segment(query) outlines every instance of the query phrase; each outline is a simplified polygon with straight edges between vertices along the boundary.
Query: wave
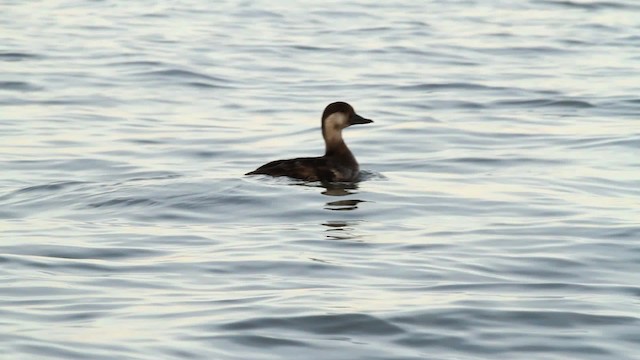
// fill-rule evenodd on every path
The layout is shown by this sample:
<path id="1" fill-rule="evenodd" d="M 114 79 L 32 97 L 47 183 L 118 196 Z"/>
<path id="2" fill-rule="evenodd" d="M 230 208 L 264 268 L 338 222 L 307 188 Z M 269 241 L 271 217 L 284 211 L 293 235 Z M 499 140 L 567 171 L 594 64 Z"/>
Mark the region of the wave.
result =
<path id="1" fill-rule="evenodd" d="M 506 106 L 529 107 L 555 107 L 578 108 L 592 108 L 596 106 L 591 103 L 586 101 L 579 100 L 563 99 L 533 99 L 529 100 L 503 100 L 492 103 L 498 106 Z"/>

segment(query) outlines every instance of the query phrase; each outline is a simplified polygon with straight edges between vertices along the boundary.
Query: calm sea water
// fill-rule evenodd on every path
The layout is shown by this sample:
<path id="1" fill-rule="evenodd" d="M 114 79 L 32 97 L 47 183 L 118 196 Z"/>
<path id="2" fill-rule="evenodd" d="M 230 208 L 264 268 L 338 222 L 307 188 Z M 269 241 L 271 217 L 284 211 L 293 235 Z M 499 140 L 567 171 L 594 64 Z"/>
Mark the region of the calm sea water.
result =
<path id="1" fill-rule="evenodd" d="M 7 359 L 640 359 L 640 4 L 633 0 L 407 1 L 401 3 L 289 1 L 23 1 L 0 3 L 0 354 Z M 272 159 L 323 154 L 319 118 L 326 103 L 344 100 L 376 123 L 346 129 L 345 136 L 364 171 L 363 182 L 331 185 L 242 175 Z"/>

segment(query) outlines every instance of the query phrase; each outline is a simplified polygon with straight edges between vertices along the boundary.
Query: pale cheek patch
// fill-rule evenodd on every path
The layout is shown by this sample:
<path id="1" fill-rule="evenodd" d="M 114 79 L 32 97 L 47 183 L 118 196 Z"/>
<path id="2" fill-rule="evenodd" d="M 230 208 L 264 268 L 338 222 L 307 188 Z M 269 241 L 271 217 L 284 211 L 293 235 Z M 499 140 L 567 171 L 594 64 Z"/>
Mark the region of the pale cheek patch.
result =
<path id="1" fill-rule="evenodd" d="M 344 114 L 340 113 L 335 113 L 331 115 L 325 120 L 326 122 L 326 126 L 330 128 L 340 130 L 347 126 L 347 118 Z"/>

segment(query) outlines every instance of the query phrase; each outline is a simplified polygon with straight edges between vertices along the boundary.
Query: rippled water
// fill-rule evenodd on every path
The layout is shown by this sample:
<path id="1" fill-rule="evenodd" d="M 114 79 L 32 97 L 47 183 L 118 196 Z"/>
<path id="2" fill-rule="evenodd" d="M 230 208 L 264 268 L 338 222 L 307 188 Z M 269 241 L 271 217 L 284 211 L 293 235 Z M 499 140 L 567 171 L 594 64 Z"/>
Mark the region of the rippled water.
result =
<path id="1" fill-rule="evenodd" d="M 631 0 L 407 1 L 403 3 L 222 1 L 137 2 L 56 0 L 39 2 L 4 1 L 0 13 L 0 265 L 0 351 L 5 359 L 640 359 L 640 20 L 640 5 Z M 320 116 L 326 103 L 345 100 L 376 123 L 347 129 L 345 136 L 365 172 L 361 183 L 330 185 L 242 175 L 274 158 L 321 155 Z"/>

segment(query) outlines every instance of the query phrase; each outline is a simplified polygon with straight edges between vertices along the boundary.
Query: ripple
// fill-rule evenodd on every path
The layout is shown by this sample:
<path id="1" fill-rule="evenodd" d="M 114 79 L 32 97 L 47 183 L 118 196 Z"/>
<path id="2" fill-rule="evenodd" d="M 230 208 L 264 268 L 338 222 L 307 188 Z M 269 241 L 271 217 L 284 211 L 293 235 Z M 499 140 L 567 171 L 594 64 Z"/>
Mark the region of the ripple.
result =
<path id="1" fill-rule="evenodd" d="M 40 56 L 33 54 L 17 52 L 0 52 L 0 61 L 20 61 L 36 59 L 40 58 Z"/>
<path id="2" fill-rule="evenodd" d="M 531 107 L 561 107 L 582 109 L 585 108 L 592 108 L 596 106 L 586 101 L 576 100 L 567 100 L 545 99 L 531 99 L 529 100 L 504 100 L 495 102 L 494 105 L 503 106 Z"/>
<path id="3" fill-rule="evenodd" d="M 92 263 L 79 260 L 58 258 L 47 258 L 35 256 L 21 255 L 0 255 L 0 262 L 5 262 L 10 266 L 16 268 L 20 268 L 44 270 L 52 270 L 60 269 L 77 270 L 85 272 L 107 273 L 112 272 L 117 270 L 112 267 L 101 264 Z M 23 287 L 13 289 L 17 294 L 21 293 L 29 293 Z M 37 289 L 29 288 L 28 291 L 38 291 Z"/>
<path id="4" fill-rule="evenodd" d="M 66 159 L 49 159 L 27 160 L 17 160 L 6 162 L 8 164 L 13 168 L 18 169 L 41 169 L 45 168 L 54 169 L 61 169 L 70 171 L 83 170 L 101 170 L 120 167 L 127 168 L 128 166 L 118 162 L 96 158 L 80 158 Z M 75 181 L 69 181 L 72 183 Z"/>
<path id="5" fill-rule="evenodd" d="M 305 342 L 288 338 L 277 337 L 273 336 L 255 335 L 236 335 L 232 336 L 224 336 L 219 338 L 223 339 L 227 339 L 233 342 L 247 346 L 259 348 L 293 347 L 307 347 L 310 345 Z"/>
<path id="6" fill-rule="evenodd" d="M 141 79 L 153 82 L 161 81 L 162 82 L 169 81 L 171 85 L 178 85 L 185 86 L 197 89 L 225 89 L 232 88 L 231 82 L 226 79 L 205 74 L 200 72 L 178 69 L 168 69 L 164 70 L 157 70 L 141 72 L 130 75 L 136 79 Z"/>
<path id="7" fill-rule="evenodd" d="M 146 207 L 156 205 L 159 203 L 154 200 L 145 198 L 122 197 L 120 198 L 112 199 L 104 201 L 91 203 L 86 206 L 93 208 L 116 207 L 121 207 L 142 206 Z"/>
<path id="8" fill-rule="evenodd" d="M 121 104 L 123 102 L 118 98 L 95 94 L 97 95 L 79 96 L 66 96 L 57 98 L 43 99 L 39 100 L 35 99 L 27 98 L 0 99 L 0 105 L 16 106 L 19 105 L 50 105 L 60 107 L 65 107 L 69 105 L 84 105 L 98 108 L 101 107 L 110 107 Z"/>
<path id="9" fill-rule="evenodd" d="M 383 335 L 391 335 L 400 334 L 405 332 L 402 328 L 398 326 L 374 316 L 366 314 L 352 313 L 353 314 L 321 315 L 277 318 L 267 317 L 253 319 L 227 323 L 221 326 L 224 330 L 238 331 L 242 331 L 274 328 L 282 330 L 294 330 L 317 334 L 341 335 L 358 334 L 374 335 L 378 336 Z"/>
<path id="10" fill-rule="evenodd" d="M 316 52 L 328 52 L 337 50 L 337 48 L 325 47 L 316 46 L 304 45 L 291 45 L 286 47 L 291 49 L 298 50 Z"/>
<path id="11" fill-rule="evenodd" d="M 133 76 L 156 79 L 159 78 L 173 79 L 172 80 L 180 79 L 181 80 L 186 79 L 205 80 L 225 83 L 229 82 L 227 80 L 219 77 L 216 77 L 193 71 L 184 70 L 180 69 L 169 69 L 165 70 L 157 70 L 137 73 Z"/>
<path id="12" fill-rule="evenodd" d="M 163 253 L 156 250 L 150 250 L 142 248 L 103 248 L 81 247 L 58 245 L 36 245 L 28 248 L 21 246 L 0 246 L 3 253 L 21 255 L 25 255 L 45 257 L 65 259 L 89 259 L 94 260 L 98 259 L 105 260 L 109 260 L 158 256 Z"/>
<path id="13" fill-rule="evenodd" d="M 87 182 L 73 181 L 66 181 L 62 182 L 57 182 L 39 185 L 30 186 L 16 191 L 16 192 L 21 193 L 27 193 L 37 191 L 56 191 L 64 189 L 70 186 L 82 184 L 87 184 Z"/>
<path id="14" fill-rule="evenodd" d="M 548 46 L 513 46 L 509 47 L 480 48 L 474 48 L 474 50 L 483 53 L 495 54 L 499 55 L 520 56 L 524 55 L 534 57 L 540 57 L 551 54 L 567 54 L 576 52 L 576 50 L 564 47 Z"/>
<path id="15" fill-rule="evenodd" d="M 27 91 L 37 91 L 42 89 L 42 88 L 26 82 L 18 81 L 0 81 L 0 90 L 5 90 L 22 91 L 26 92 Z"/>
<path id="16" fill-rule="evenodd" d="M 184 84 L 195 88 L 207 88 L 211 89 L 216 88 L 224 88 L 227 86 L 221 86 L 203 82 L 187 82 Z"/>
<path id="17" fill-rule="evenodd" d="M 398 90 L 419 90 L 417 91 L 426 90 L 472 90 L 495 91 L 502 91 L 507 90 L 511 91 L 516 90 L 511 88 L 503 87 L 496 87 L 490 86 L 474 83 L 425 83 L 423 84 L 419 84 L 403 86 L 398 87 Z"/>
<path id="18" fill-rule="evenodd" d="M 464 157 L 459 157 L 457 158 L 450 158 L 441 160 L 439 161 L 483 165 L 505 166 L 520 165 L 541 164 L 545 165 L 556 165 L 566 163 L 562 160 L 547 159 L 518 157 L 501 158 L 497 158 Z"/>
<path id="19" fill-rule="evenodd" d="M 539 3 L 558 6 L 569 8 L 590 10 L 613 9 L 635 9 L 639 7 L 627 4 L 625 4 L 614 2 L 599 1 L 587 2 L 582 2 L 561 0 L 557 1 L 543 0 Z"/>
<path id="20" fill-rule="evenodd" d="M 133 171 L 121 175 L 122 180 L 118 183 L 131 182 L 147 181 L 156 180 L 169 180 L 179 178 L 184 175 L 168 171 Z"/>
<path id="21" fill-rule="evenodd" d="M 41 200 L 44 196 L 58 193 L 69 188 L 72 188 L 78 185 L 90 184 L 89 182 L 73 181 L 64 181 L 60 182 L 54 182 L 46 184 L 28 186 L 17 190 L 11 191 L 3 195 L 0 195 L 0 200 L 7 201 L 16 198 L 23 198 L 29 200 Z"/>
<path id="22" fill-rule="evenodd" d="M 611 326 L 640 324 L 640 319 L 629 316 L 590 314 L 580 312 L 544 310 L 538 311 L 528 310 L 497 310 L 473 308 L 457 308 L 455 309 L 441 309 L 436 312 L 414 313 L 392 317 L 390 321 L 403 325 L 440 324 L 449 329 L 464 330 L 469 324 L 469 318 L 474 323 L 487 325 L 498 322 L 521 323 L 523 322 L 530 326 L 535 326 L 545 328 L 579 328 L 587 326 Z"/>
<path id="23" fill-rule="evenodd" d="M 579 149 L 585 149 L 609 147 L 619 147 L 631 149 L 637 149 L 640 145 L 640 134 L 635 135 L 631 134 L 628 136 L 609 136 L 587 137 L 576 139 L 570 139 L 565 141 L 568 148 Z"/>
<path id="24" fill-rule="evenodd" d="M 146 60 L 137 60 L 133 61 L 124 61 L 108 63 L 107 66 L 118 67 L 138 67 L 142 68 L 153 67 L 157 67 L 166 66 L 167 64 L 163 62 L 158 61 Z"/>

